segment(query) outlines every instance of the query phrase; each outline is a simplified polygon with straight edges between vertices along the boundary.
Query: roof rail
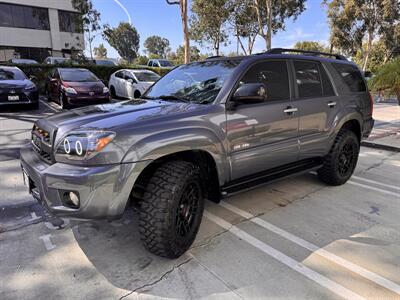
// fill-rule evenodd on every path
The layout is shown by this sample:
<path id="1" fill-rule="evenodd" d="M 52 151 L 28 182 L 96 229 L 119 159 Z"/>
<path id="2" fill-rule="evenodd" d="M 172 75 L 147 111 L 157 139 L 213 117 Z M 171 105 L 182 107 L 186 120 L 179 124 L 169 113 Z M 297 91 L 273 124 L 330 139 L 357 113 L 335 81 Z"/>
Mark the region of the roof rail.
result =
<path id="1" fill-rule="evenodd" d="M 338 54 L 322 52 L 317 51 L 313 51 L 297 49 L 274 48 L 273 48 L 263 53 L 268 54 L 283 54 L 287 52 L 307 54 L 314 56 L 324 56 L 333 57 L 338 60 L 343 60 L 347 61 L 347 59 L 345 56 Z"/>
<path id="2" fill-rule="evenodd" d="M 219 58 L 224 56 L 218 55 L 214 55 L 216 56 L 211 56 L 206 58 L 205 60 L 216 58 Z"/>

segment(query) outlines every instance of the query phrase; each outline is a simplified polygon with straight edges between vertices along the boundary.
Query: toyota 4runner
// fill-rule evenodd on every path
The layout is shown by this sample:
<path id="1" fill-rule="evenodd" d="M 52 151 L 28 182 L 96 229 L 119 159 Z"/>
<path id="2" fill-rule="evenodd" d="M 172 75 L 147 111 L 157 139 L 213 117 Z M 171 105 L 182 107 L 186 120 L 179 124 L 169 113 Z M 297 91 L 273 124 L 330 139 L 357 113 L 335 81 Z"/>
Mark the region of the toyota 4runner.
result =
<path id="1" fill-rule="evenodd" d="M 218 202 L 220 198 L 296 173 L 316 170 L 321 180 L 330 185 L 343 185 L 351 176 L 356 166 L 361 139 L 369 135 L 373 126 L 371 98 L 359 69 L 340 55 L 287 49 L 273 49 L 265 53 L 242 57 L 215 57 L 177 67 L 159 80 L 140 99 L 111 104 L 97 105 L 69 111 L 38 120 L 33 127 L 31 145 L 21 149 L 21 164 L 31 193 L 44 207 L 57 216 L 84 219 L 114 219 L 120 217 L 128 205 L 133 203 L 138 206 L 139 229 L 142 242 L 149 251 L 163 257 L 176 258 L 189 248 L 196 237 L 202 217 L 205 199 Z"/>

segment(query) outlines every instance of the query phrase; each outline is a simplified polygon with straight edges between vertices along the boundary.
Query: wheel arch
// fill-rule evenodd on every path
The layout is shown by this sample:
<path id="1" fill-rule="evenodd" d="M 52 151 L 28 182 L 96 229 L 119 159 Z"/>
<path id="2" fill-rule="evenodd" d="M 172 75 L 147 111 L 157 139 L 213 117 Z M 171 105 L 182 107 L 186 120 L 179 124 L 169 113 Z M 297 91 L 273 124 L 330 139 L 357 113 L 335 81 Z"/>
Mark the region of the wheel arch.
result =
<path id="1" fill-rule="evenodd" d="M 214 202 L 219 202 L 220 198 L 220 189 L 218 169 L 214 157 L 207 151 L 199 149 L 195 149 L 191 150 L 186 150 L 167 154 L 152 161 L 144 168 L 136 180 L 133 186 L 130 199 L 134 203 L 140 203 L 141 198 L 149 180 L 159 166 L 170 161 L 187 161 L 199 166 L 202 178 L 202 183 L 203 189 L 206 198 Z"/>

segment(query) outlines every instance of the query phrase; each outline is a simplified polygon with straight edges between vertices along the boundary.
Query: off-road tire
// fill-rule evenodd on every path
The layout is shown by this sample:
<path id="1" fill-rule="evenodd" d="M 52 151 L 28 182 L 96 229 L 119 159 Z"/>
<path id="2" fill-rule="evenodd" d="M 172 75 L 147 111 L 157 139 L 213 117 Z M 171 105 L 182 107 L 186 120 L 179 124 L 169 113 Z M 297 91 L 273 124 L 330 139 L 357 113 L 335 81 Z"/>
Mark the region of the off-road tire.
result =
<path id="1" fill-rule="evenodd" d="M 360 147 L 359 139 L 353 131 L 346 129 L 342 129 L 338 134 L 328 155 L 324 158 L 323 165 L 317 172 L 321 180 L 327 184 L 335 186 L 344 184 L 352 175 L 357 164 Z M 345 151 L 349 153 L 347 158 L 343 157 Z"/>
<path id="2" fill-rule="evenodd" d="M 183 161 L 171 161 L 163 164 L 156 170 L 150 179 L 145 190 L 140 206 L 139 213 L 139 230 L 141 239 L 145 248 L 154 254 L 164 257 L 171 258 L 177 258 L 187 251 L 192 244 L 197 234 L 201 221 L 204 208 L 204 201 L 199 167 L 189 162 Z M 198 195 L 197 210 L 187 210 L 194 213 L 190 223 L 191 225 L 185 236 L 181 236 L 177 231 L 181 227 L 177 225 L 179 216 L 187 215 L 187 211 L 183 215 L 182 201 L 186 201 L 188 189 L 197 191 Z"/>

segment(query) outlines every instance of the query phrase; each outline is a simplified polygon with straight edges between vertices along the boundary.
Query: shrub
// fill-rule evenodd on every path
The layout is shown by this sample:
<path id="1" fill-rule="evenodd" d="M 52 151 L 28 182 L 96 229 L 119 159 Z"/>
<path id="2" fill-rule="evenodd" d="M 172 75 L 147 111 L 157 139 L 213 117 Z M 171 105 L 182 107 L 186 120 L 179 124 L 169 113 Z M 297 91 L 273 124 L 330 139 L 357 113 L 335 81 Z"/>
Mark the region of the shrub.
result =
<path id="1" fill-rule="evenodd" d="M 102 66 L 90 64 L 84 65 L 65 65 L 65 67 L 72 68 L 84 68 L 89 70 L 92 72 L 101 80 L 108 86 L 108 81 L 111 74 L 121 69 L 146 69 L 151 70 L 157 73 L 161 76 L 165 75 L 169 70 L 165 69 L 132 65 L 110 66 Z M 33 76 L 36 78 L 34 80 L 38 87 L 40 92 L 43 93 L 45 88 L 45 84 L 46 78 L 51 70 L 56 67 L 64 67 L 45 64 L 36 64 L 32 65 L 22 64 L 20 65 L 14 65 L 21 69 L 28 77 Z"/>
<path id="2" fill-rule="evenodd" d="M 383 91 L 396 94 L 397 99 L 400 106 L 400 56 L 389 63 L 380 68 L 377 73 L 369 82 L 369 86 L 372 91 Z"/>

